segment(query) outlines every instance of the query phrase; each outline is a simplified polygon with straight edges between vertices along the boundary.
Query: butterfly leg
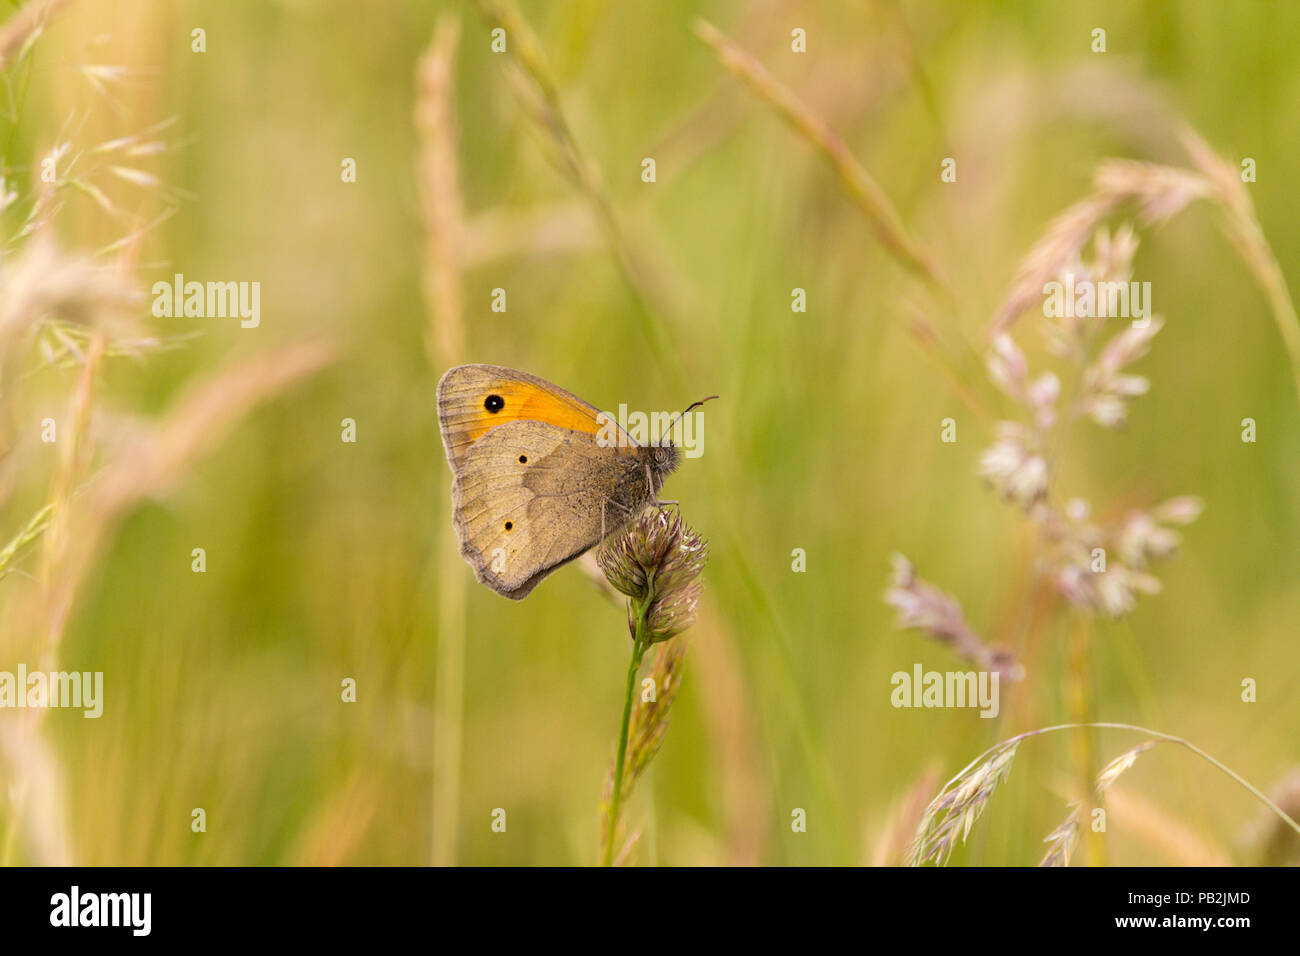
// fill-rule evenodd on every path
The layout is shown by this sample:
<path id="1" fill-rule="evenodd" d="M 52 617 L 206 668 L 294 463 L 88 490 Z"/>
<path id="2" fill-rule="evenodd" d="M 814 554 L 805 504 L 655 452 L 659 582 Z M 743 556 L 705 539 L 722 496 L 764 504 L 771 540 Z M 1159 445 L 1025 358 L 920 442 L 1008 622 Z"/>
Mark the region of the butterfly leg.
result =
<path id="1" fill-rule="evenodd" d="M 659 499 L 655 490 L 650 466 L 647 463 L 646 467 L 647 485 L 650 491 L 649 502 L 653 507 L 660 508 L 667 505 L 680 506 L 680 502 L 676 500 Z"/>
<path id="2" fill-rule="evenodd" d="M 606 504 L 612 504 L 620 508 L 624 513 L 630 517 L 632 513 L 631 509 L 625 505 L 611 498 L 603 498 L 601 507 L 602 523 L 601 541 L 603 541 L 608 533 L 608 527 L 606 519 Z"/>

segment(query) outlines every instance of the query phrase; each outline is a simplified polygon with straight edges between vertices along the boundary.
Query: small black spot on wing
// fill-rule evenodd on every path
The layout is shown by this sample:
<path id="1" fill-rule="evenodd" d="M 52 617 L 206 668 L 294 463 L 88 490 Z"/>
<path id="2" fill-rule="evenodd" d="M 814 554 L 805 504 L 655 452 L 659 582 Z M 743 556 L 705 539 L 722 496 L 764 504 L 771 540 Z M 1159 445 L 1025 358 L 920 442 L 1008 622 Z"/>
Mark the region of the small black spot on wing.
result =
<path id="1" fill-rule="evenodd" d="M 500 395 L 494 394 L 489 394 L 484 401 L 484 408 L 490 413 L 495 414 L 501 411 L 504 406 L 504 400 Z"/>

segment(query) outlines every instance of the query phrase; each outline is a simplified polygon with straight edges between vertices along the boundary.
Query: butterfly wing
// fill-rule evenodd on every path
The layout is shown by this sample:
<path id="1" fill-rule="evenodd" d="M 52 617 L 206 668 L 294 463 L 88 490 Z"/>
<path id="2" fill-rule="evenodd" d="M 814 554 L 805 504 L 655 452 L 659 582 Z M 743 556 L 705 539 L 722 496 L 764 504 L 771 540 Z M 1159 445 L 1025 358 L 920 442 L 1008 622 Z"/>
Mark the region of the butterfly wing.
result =
<path id="1" fill-rule="evenodd" d="M 462 553 L 474 569 L 479 580 L 507 598 L 522 599 L 546 576 L 598 543 L 603 533 L 615 529 L 628 518 L 626 501 L 646 500 L 644 468 L 636 461 L 599 445 L 591 435 L 542 422 L 519 420 L 495 427 L 467 449 L 453 483 L 453 519 Z"/>
<path id="2" fill-rule="evenodd" d="M 596 442 L 602 428 L 617 427 L 597 420 L 598 410 L 567 392 L 529 374 L 495 366 L 473 365 L 449 369 L 438 385 L 438 411 L 444 445 L 453 474 L 453 519 L 461 550 L 481 582 L 508 598 L 522 599 L 547 575 L 599 542 L 602 533 L 620 525 L 627 517 L 628 501 L 644 500 L 645 473 L 630 438 L 613 446 Z"/>

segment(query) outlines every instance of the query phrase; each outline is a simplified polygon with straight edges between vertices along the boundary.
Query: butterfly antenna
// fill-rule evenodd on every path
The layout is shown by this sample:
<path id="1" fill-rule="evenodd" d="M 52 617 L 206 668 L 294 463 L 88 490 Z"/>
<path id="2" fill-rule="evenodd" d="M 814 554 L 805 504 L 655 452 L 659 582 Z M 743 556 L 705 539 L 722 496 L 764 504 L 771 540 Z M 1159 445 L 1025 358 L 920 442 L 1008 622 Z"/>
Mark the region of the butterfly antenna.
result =
<path id="1" fill-rule="evenodd" d="M 694 402 L 676 416 L 661 435 L 660 438 L 661 444 L 665 433 L 670 436 L 677 422 L 681 420 L 685 414 L 711 400 L 721 397 L 717 395 L 711 395 L 701 400 Z"/>

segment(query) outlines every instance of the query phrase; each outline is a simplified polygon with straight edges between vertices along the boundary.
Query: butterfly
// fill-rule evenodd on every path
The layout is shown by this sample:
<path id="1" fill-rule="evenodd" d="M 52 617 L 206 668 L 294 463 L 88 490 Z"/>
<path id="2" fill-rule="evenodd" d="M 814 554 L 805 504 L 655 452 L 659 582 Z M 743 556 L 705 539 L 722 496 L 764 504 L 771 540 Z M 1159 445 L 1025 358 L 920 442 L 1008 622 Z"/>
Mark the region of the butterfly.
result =
<path id="1" fill-rule="evenodd" d="M 522 600 L 549 574 L 583 554 L 625 524 L 647 505 L 662 505 L 657 495 L 665 480 L 679 465 L 678 449 L 664 438 L 657 444 L 637 445 L 613 419 L 564 389 L 525 372 L 492 365 L 472 364 L 449 368 L 437 385 L 437 406 L 441 436 L 452 475 L 453 524 L 461 551 L 480 581 L 504 597 Z"/>

